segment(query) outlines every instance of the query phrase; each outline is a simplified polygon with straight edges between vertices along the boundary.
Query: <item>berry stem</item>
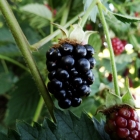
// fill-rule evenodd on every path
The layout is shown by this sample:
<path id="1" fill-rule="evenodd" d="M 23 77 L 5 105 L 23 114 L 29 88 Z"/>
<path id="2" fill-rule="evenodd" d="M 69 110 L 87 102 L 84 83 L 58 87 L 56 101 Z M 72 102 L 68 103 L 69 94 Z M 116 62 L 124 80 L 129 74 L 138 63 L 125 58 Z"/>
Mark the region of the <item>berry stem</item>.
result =
<path id="1" fill-rule="evenodd" d="M 31 50 L 36 51 L 37 50 L 44 45 L 49 41 L 62 32 L 58 29 L 58 31 L 57 29 L 54 33 L 53 31 L 53 34 L 49 35 L 38 42 L 34 44 L 30 47 Z M 64 27 L 65 28 L 69 27 L 69 26 L 77 20 L 79 19 L 77 18 L 78 16 L 77 14 L 75 17 L 68 22 L 67 23 Z M 80 16 L 84 15 L 83 14 L 83 12 L 78 15 Z"/>
<path id="2" fill-rule="evenodd" d="M 18 66 L 28 72 L 29 72 L 29 69 L 17 61 L 13 59 L 3 55 L 0 55 L 0 59 L 8 61 Z"/>
<path id="3" fill-rule="evenodd" d="M 108 47 L 110 54 L 110 58 L 112 70 L 113 76 L 113 80 L 115 92 L 116 95 L 120 96 L 120 92 L 117 78 L 117 72 L 115 62 L 114 55 L 112 47 L 112 44 L 110 39 L 108 27 L 103 13 L 102 10 L 102 2 L 101 4 L 100 0 L 98 0 L 97 3 L 98 8 L 99 12 L 100 19 L 104 29 L 107 41 Z"/>
<path id="4" fill-rule="evenodd" d="M 0 8 L 2 13 L 5 18 L 6 21 L 9 26 L 10 29 L 12 33 L 14 38 L 15 38 L 16 43 L 20 50 L 30 70 L 31 74 L 33 77 L 40 92 L 43 98 L 45 103 L 47 106 L 51 116 L 54 121 L 55 121 L 54 115 L 53 112 L 54 105 L 50 95 L 41 76 L 35 63 L 32 56 L 29 48 L 30 46 L 21 29 L 11 9 L 7 1 L 5 0 L 0 0 Z"/>
<path id="5" fill-rule="evenodd" d="M 33 127 L 33 123 L 38 121 L 40 115 L 43 107 L 44 103 L 42 96 L 41 95 L 37 106 L 36 111 L 34 115 L 33 120 L 31 124 Z"/>
<path id="6" fill-rule="evenodd" d="M 1 61 L 3 68 L 5 72 L 5 73 L 9 73 L 9 71 L 6 63 L 5 60 L 2 59 Z"/>
<path id="7" fill-rule="evenodd" d="M 89 15 L 91 12 L 93 8 L 96 4 L 97 0 L 93 0 L 93 1 L 89 7 L 86 12 L 82 18 L 81 25 L 81 27 L 84 27 L 85 24 L 89 16 Z"/>

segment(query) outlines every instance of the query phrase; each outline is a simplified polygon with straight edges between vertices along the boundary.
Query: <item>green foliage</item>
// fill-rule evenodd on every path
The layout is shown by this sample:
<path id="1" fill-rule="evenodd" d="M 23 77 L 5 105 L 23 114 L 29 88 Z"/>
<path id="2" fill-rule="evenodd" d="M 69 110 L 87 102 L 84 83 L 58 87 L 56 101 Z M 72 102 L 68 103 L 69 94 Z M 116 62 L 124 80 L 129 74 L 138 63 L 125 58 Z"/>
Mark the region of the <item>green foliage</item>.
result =
<path id="1" fill-rule="evenodd" d="M 115 61 L 118 63 L 131 62 L 132 62 L 137 55 L 136 53 L 130 53 L 132 54 L 127 55 L 129 54 L 123 54 L 115 57 Z"/>
<path id="2" fill-rule="evenodd" d="M 12 88 L 14 84 L 13 77 L 12 73 L 1 73 L 0 76 L 0 94 L 4 94 Z"/>
<path id="3" fill-rule="evenodd" d="M 76 117 L 74 114 L 69 111 L 65 112 L 61 111 L 62 110 L 55 109 L 55 112 L 56 124 L 55 124 L 48 119 L 46 118 L 43 123 L 42 126 L 40 124 L 36 123 L 35 122 L 33 127 L 30 126 L 30 125 L 23 121 L 17 121 L 16 128 L 17 128 L 17 132 L 13 130 L 10 130 L 8 133 L 8 137 L 13 140 L 17 140 L 16 139 L 20 140 L 27 139 L 31 139 L 36 140 L 34 139 L 43 140 L 47 140 L 47 139 L 51 140 L 55 140 L 59 139 L 64 140 L 72 140 L 70 139 L 79 140 L 89 140 L 93 139 L 100 140 L 109 140 L 109 138 L 103 129 L 103 122 L 100 124 L 96 119 L 92 119 L 95 121 L 93 122 L 92 120 L 87 114 L 83 113 L 80 118 Z M 102 132 L 98 131 L 98 129 L 101 130 L 103 130 Z M 4 134 L 4 138 L 6 138 L 5 136 Z M 19 134 L 16 133 L 18 132 Z M 100 125 L 100 129 L 99 127 Z"/>
<path id="4" fill-rule="evenodd" d="M 132 22 L 140 21 L 140 18 L 133 17 L 125 15 L 114 13 L 113 13 L 117 19 L 123 22 L 131 23 Z"/>
<path id="5" fill-rule="evenodd" d="M 24 6 L 20 8 L 22 12 L 26 15 L 24 18 L 28 18 L 30 21 L 31 26 L 35 27 L 36 28 L 40 28 L 44 27 L 49 24 L 52 19 L 52 13 L 45 5 L 39 4 L 35 3 L 37 4 L 29 4 Z"/>
<path id="6" fill-rule="evenodd" d="M 4 134 L 0 132 L 0 140 L 9 140 L 7 136 Z"/>
<path id="7" fill-rule="evenodd" d="M 115 33 L 120 35 L 123 34 L 124 35 L 127 31 L 128 33 L 129 27 L 130 29 L 130 24 L 129 23 L 125 23 L 119 20 L 112 14 L 106 14 L 105 19 L 106 17 L 107 22 L 110 27 Z"/>
<path id="8" fill-rule="evenodd" d="M 9 42 L 10 43 L 14 43 L 14 40 L 11 34 L 7 28 L 0 28 L 0 42 L 3 42 L 8 43 Z M 0 50 L 0 52 L 1 52 L 1 51 Z"/>
<path id="9" fill-rule="evenodd" d="M 98 11 L 98 9 L 96 5 L 91 12 L 89 18 L 90 16 L 90 19 L 94 22 L 96 22 L 96 18 Z M 84 6 L 84 10 L 86 11 L 89 7 L 93 1 L 94 0 L 83 0 Z"/>
<path id="10" fill-rule="evenodd" d="M 28 75 L 20 79 L 19 82 L 16 83 L 13 90 L 12 90 L 10 94 L 11 98 L 8 104 L 8 108 L 7 113 L 5 120 L 6 124 L 8 125 L 12 125 L 14 124 L 16 119 L 22 119 L 27 121 L 30 122 L 32 121 L 32 116 L 33 118 L 39 99 L 39 95 L 38 90 L 32 78 Z"/>
<path id="11" fill-rule="evenodd" d="M 4 45 L 0 46 L 0 54 L 3 55 L 7 56 L 12 57 L 20 56 L 21 54 L 17 47 L 16 46 L 12 44 L 7 44 L 9 45 Z"/>

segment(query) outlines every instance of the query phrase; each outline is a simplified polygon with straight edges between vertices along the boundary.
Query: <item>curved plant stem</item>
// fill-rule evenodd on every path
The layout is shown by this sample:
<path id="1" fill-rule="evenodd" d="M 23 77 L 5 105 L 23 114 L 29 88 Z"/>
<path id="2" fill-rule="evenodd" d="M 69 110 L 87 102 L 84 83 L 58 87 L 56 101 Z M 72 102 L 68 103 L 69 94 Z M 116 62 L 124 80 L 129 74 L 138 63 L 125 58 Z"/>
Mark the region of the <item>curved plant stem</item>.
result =
<path id="1" fill-rule="evenodd" d="M 85 24 L 88 18 L 90 13 L 91 13 L 91 11 L 96 4 L 97 0 L 93 0 L 93 1 L 89 7 L 86 12 L 82 18 L 81 26 L 82 28 Z"/>
<path id="2" fill-rule="evenodd" d="M 59 30 L 54 31 L 56 32 L 52 32 L 54 33 L 46 37 L 40 41 L 32 45 L 30 48 L 32 51 L 36 51 L 37 50 L 44 45 L 49 41 L 59 34 L 60 33 L 62 32 Z M 78 15 L 77 16 L 76 16 L 68 22 L 67 23 L 64 27 L 67 28 L 68 27 L 77 20 L 78 20 Z M 82 16 L 83 14 L 83 12 L 79 14 L 79 16 Z"/>
<path id="3" fill-rule="evenodd" d="M 32 126 L 34 122 L 37 122 L 41 113 L 42 107 L 43 109 L 44 102 L 42 97 L 41 95 L 37 106 L 36 111 L 34 115 L 33 120 L 31 124 Z"/>
<path id="4" fill-rule="evenodd" d="M 69 0 L 67 3 L 67 4 L 63 12 L 63 13 L 60 25 L 63 25 L 61 26 L 65 25 L 65 24 L 67 20 L 70 8 L 71 2 L 71 0 Z"/>
<path id="5" fill-rule="evenodd" d="M 5 71 L 5 73 L 8 73 L 9 71 L 7 66 L 5 60 L 2 59 L 1 62 Z"/>
<path id="6" fill-rule="evenodd" d="M 2 13 L 5 18 L 7 23 L 8 23 L 10 29 L 20 50 L 27 64 L 34 79 L 39 90 L 50 113 L 53 120 L 55 121 L 55 118 L 53 112 L 54 105 L 50 95 L 44 83 L 40 74 L 32 57 L 29 47 L 30 47 L 28 43 L 25 41 L 25 37 L 15 17 L 6 0 L 0 0 L 0 8 Z"/>
<path id="7" fill-rule="evenodd" d="M 0 59 L 8 61 L 18 66 L 28 72 L 30 72 L 28 68 L 23 65 L 15 60 L 3 55 L 0 55 Z"/>
<path id="8" fill-rule="evenodd" d="M 116 95 L 120 96 L 119 85 L 118 87 L 117 72 L 115 62 L 114 55 L 112 47 L 112 44 L 110 39 L 108 27 L 106 22 L 105 19 L 104 15 L 102 11 L 102 2 L 101 4 L 100 0 L 98 0 L 97 3 L 98 8 L 99 12 L 100 19 L 104 29 L 106 37 L 109 50 L 110 54 L 111 65 L 112 69 L 113 76 L 113 80 L 115 92 Z"/>

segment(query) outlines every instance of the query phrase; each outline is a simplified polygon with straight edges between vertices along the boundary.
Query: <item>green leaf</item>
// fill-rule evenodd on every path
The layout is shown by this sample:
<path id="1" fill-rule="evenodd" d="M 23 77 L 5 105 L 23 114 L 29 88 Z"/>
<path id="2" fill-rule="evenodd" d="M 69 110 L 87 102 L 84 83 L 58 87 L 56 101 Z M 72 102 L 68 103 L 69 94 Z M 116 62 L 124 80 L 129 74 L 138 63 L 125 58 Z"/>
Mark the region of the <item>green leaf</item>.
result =
<path id="1" fill-rule="evenodd" d="M 140 18 L 132 17 L 127 15 L 123 15 L 115 13 L 112 13 L 117 19 L 123 22 L 131 23 L 132 22 L 140 21 Z"/>
<path id="2" fill-rule="evenodd" d="M 6 74 L 8 73 L 1 73 L 0 76 L 0 94 L 4 94 L 9 90 L 11 89 L 14 83 L 13 82 L 13 77 L 11 73 Z"/>
<path id="3" fill-rule="evenodd" d="M 29 4 L 22 7 L 21 8 L 22 11 L 30 13 L 40 17 L 44 18 L 48 20 L 51 20 L 52 18 L 52 13 L 51 12 L 45 5 L 39 4 L 35 3 L 37 4 Z"/>
<path id="4" fill-rule="evenodd" d="M 89 38 L 89 39 L 88 43 L 92 46 L 94 46 L 92 47 L 96 50 L 97 54 L 99 52 L 102 45 L 102 41 L 99 34 L 92 34 Z"/>
<path id="5" fill-rule="evenodd" d="M 0 42 L 7 42 L 14 43 L 14 39 L 13 39 L 12 35 L 8 29 L 4 28 L 0 28 Z"/>
<path id="6" fill-rule="evenodd" d="M 92 96 L 99 91 L 100 81 L 97 69 L 95 68 L 91 71 L 93 71 L 95 77 L 95 81 L 91 86 L 91 91 L 92 89 L 90 96 Z"/>
<path id="7" fill-rule="evenodd" d="M 4 134 L 0 132 L 0 140 L 9 140 L 7 136 Z"/>
<path id="8" fill-rule="evenodd" d="M 140 68 L 140 59 L 136 59 L 136 67 L 137 69 Z"/>
<path id="9" fill-rule="evenodd" d="M 124 37 L 125 35 L 125 33 L 128 32 L 129 28 L 130 30 L 130 25 L 131 24 L 122 22 L 116 18 L 113 14 L 106 14 L 105 17 L 108 24 L 113 31 L 120 36 L 122 34 Z"/>
<path id="10" fill-rule="evenodd" d="M 20 135 L 20 139 L 22 140 L 27 139 L 36 140 L 34 139 L 38 137 L 38 133 L 37 128 L 33 127 L 30 126 L 30 125 L 23 121 L 18 121 L 16 125 L 18 131 Z"/>
<path id="11" fill-rule="evenodd" d="M 8 129 L 8 137 L 10 137 L 10 140 L 19 140 L 20 138 L 19 134 L 14 130 L 10 129 Z"/>
<path id="12" fill-rule="evenodd" d="M 105 132 L 104 127 L 104 122 L 103 121 L 99 122 L 94 118 L 93 118 L 95 129 L 96 127 L 96 131 L 97 129 L 99 133 L 104 140 L 110 140 L 110 139 L 109 135 Z"/>
<path id="13" fill-rule="evenodd" d="M 17 82 L 15 86 L 13 91 L 11 91 L 10 96 L 11 94 L 11 98 L 8 103 L 8 111 L 5 119 L 5 123 L 8 125 L 10 125 L 14 124 L 16 119 L 23 119 L 29 122 L 31 122 L 34 114 L 36 110 L 37 105 L 39 100 L 39 95 L 38 90 L 31 76 L 27 75 L 28 76 L 25 76 Z"/>
<path id="14" fill-rule="evenodd" d="M 32 140 L 72 140 L 93 140 L 91 139 L 100 140 L 110 140 L 105 138 L 104 138 L 99 134 L 98 129 L 95 128 L 94 123 L 90 117 L 87 114 L 83 113 L 80 118 L 76 117 L 74 114 L 69 111 L 64 112 L 55 108 L 55 110 L 56 124 L 47 119 L 45 119 L 42 125 L 42 126 L 36 123 L 35 123 L 33 127 L 23 121 L 18 121 L 16 127 L 17 125 L 17 129 L 20 136 L 20 138 L 19 140 L 31 139 Z M 100 126 L 103 125 L 102 123 Z M 96 125 L 97 128 L 97 123 Z M 98 122 L 94 122 L 96 123 Z M 103 126 L 102 127 L 103 129 Z"/>
<path id="15" fill-rule="evenodd" d="M 136 53 L 132 53 L 130 54 L 122 54 L 118 56 L 115 57 L 115 62 L 120 63 L 128 62 L 132 62 L 133 60 L 137 55 Z"/>
<path id="16" fill-rule="evenodd" d="M 97 5 L 96 7 L 95 5 L 90 14 L 90 19 L 94 22 L 96 22 L 96 18 L 98 11 Z M 83 0 L 84 7 L 84 11 L 86 11 L 89 7 L 93 1 L 94 0 Z"/>
<path id="17" fill-rule="evenodd" d="M 64 137 L 62 138 L 67 138 L 67 140 L 73 140 L 71 139 L 82 140 L 82 139 L 85 140 L 85 139 L 88 140 L 95 139 L 100 140 L 101 138 L 97 130 L 95 129 L 92 121 L 90 117 L 85 114 L 82 114 L 79 120 L 75 115 L 70 112 L 68 112 L 64 113 L 64 112 L 57 109 L 55 109 L 55 113 L 57 124 L 57 129 L 62 133 L 63 131 L 63 134 L 60 134 Z"/>
<path id="18" fill-rule="evenodd" d="M 106 101 L 105 102 L 106 108 L 108 108 L 112 106 L 122 104 L 122 101 L 120 97 L 115 94 L 112 93 L 108 91 L 106 91 Z"/>
<path id="19" fill-rule="evenodd" d="M 127 77 L 126 81 L 126 85 L 127 91 L 122 97 L 122 101 L 123 103 L 131 106 L 131 107 L 135 107 L 135 104 L 134 99 L 130 91 L 129 86 L 129 80 Z"/>
<path id="20" fill-rule="evenodd" d="M 27 22 L 28 19 L 30 26 L 34 27 L 36 29 L 34 30 L 39 29 L 45 27 L 50 24 L 50 22 L 52 19 L 52 13 L 45 5 L 39 4 L 35 3 L 37 4 L 29 4 L 22 7 L 21 6 L 21 10 L 23 13 L 23 19 Z"/>
<path id="21" fill-rule="evenodd" d="M 0 47 L 0 54 L 3 55 L 12 57 L 19 56 L 21 55 L 20 51 L 18 49 L 15 45 L 11 44 L 7 44 L 9 45 L 1 46 Z"/>

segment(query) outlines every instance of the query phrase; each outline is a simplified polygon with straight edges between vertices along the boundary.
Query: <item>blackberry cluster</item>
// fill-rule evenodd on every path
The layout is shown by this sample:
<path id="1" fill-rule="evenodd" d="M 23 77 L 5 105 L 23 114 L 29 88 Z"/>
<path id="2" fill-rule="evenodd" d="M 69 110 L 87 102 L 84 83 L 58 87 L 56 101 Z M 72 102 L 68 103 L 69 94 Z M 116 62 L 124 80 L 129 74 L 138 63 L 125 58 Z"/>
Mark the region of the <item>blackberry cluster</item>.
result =
<path id="1" fill-rule="evenodd" d="M 81 97 L 89 95 L 91 91 L 90 86 L 94 81 L 95 79 L 91 69 L 93 68 L 96 63 L 95 59 L 91 56 L 94 54 L 94 50 L 92 46 L 88 45 L 89 44 L 85 45 L 66 43 L 66 42 L 59 46 L 50 48 L 47 52 L 46 55 L 47 60 L 46 62 L 47 68 L 49 72 L 48 77 L 50 81 L 47 86 L 50 93 L 52 93 L 57 100 L 58 100 L 58 104 L 61 108 L 66 109 L 70 107 L 71 106 L 76 107 L 80 105 L 82 101 Z"/>

